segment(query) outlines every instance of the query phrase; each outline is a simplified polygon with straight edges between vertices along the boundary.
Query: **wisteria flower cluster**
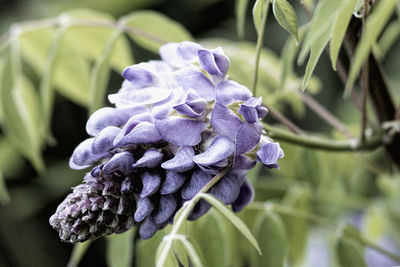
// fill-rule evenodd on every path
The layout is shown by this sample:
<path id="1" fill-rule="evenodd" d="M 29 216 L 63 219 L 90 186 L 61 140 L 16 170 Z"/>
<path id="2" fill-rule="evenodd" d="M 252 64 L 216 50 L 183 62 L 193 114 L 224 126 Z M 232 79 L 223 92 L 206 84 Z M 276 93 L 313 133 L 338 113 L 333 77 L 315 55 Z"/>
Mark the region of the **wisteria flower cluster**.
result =
<path id="1" fill-rule="evenodd" d="M 277 160 L 284 156 L 279 144 L 262 135 L 262 126 L 259 120 L 267 114 L 267 109 L 261 105 L 261 98 L 255 98 L 247 88 L 228 78 L 227 72 L 231 63 L 220 47 L 211 51 L 195 43 L 187 42 L 165 44 L 160 49 L 161 60 L 151 61 L 127 67 L 122 74 L 125 79 L 118 93 L 109 95 L 109 101 L 116 107 L 104 107 L 92 114 L 87 123 L 86 130 L 92 137 L 82 142 L 75 150 L 70 160 L 70 167 L 74 169 L 93 168 L 86 175 L 82 184 L 76 186 L 61 204 L 50 219 L 50 225 L 59 232 L 61 240 L 72 243 L 93 239 L 113 233 L 121 233 L 137 225 L 141 238 L 148 239 L 167 224 L 172 223 L 174 215 L 184 202 L 191 199 L 218 173 L 227 168 L 229 172 L 210 189 L 210 193 L 237 212 L 252 201 L 253 189 L 245 178 L 246 172 L 259 161 L 269 168 L 278 168 Z M 211 207 L 206 201 L 199 201 L 189 217 L 193 221 L 206 213 Z"/>

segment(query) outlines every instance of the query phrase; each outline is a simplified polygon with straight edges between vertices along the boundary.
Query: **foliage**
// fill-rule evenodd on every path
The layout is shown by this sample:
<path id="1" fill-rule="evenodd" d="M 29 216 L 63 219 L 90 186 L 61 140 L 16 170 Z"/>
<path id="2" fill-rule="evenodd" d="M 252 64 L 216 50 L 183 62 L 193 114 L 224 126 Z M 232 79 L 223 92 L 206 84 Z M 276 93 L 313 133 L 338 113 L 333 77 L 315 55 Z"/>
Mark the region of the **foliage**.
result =
<path id="1" fill-rule="evenodd" d="M 400 211 L 397 205 L 400 197 L 399 162 L 385 155 L 383 141 L 389 146 L 394 145 L 399 129 L 398 117 L 392 116 L 389 122 L 374 119 L 370 110 L 377 95 L 370 95 L 371 104 L 357 102 L 353 104 L 349 98 L 342 99 L 342 95 L 357 94 L 364 98 L 365 90 L 359 90 L 357 80 L 366 65 L 366 59 L 373 57 L 389 72 L 385 59 L 400 55 L 398 48 L 400 1 L 380 0 L 365 7 L 366 1 L 348 0 L 293 1 L 283 0 L 236 0 L 235 6 L 229 3 L 230 16 L 236 15 L 238 41 L 233 29 L 219 25 L 208 26 L 206 34 L 192 35 L 181 23 L 160 12 L 147 10 L 135 10 L 117 20 L 105 11 L 119 13 L 126 1 L 118 1 L 112 9 L 102 1 L 101 12 L 88 9 L 79 9 L 65 12 L 57 17 L 13 24 L 0 39 L 0 199 L 2 218 L 0 234 L 7 249 L 0 249 L 0 260 L 20 266 L 27 265 L 28 260 L 35 258 L 31 264 L 46 266 L 66 264 L 67 253 L 49 230 L 43 231 L 43 244 L 48 240 L 60 247 L 63 263 L 48 251 L 39 249 L 34 238 L 20 247 L 15 240 L 18 235 L 18 223 L 37 216 L 47 219 L 55 202 L 67 193 L 70 187 L 82 179 L 84 173 L 67 170 L 68 157 L 76 143 L 84 138 L 81 129 L 86 116 L 106 104 L 106 94 L 116 89 L 121 80 L 118 76 L 125 67 L 146 58 L 153 57 L 163 43 L 196 40 L 207 48 L 221 47 L 231 60 L 230 77 L 257 92 L 271 111 L 265 130 L 278 141 L 282 140 L 285 157 L 280 163 L 280 170 L 253 169 L 248 178 L 256 189 L 256 199 L 248 208 L 237 214 L 204 191 L 197 195 L 178 212 L 173 224 L 146 241 L 138 240 L 134 230 L 99 241 L 77 245 L 73 250 L 67 266 L 78 266 L 80 261 L 90 257 L 90 250 L 105 249 L 107 266 L 180 266 L 273 266 L 304 266 L 305 262 L 320 257 L 309 245 L 315 229 L 321 229 L 334 244 L 325 248 L 330 255 L 321 266 L 367 266 L 368 247 L 399 264 L 400 230 Z M 186 220 L 197 201 L 208 201 L 214 209 L 194 223 Z M 358 43 L 352 49 L 346 35 L 361 13 Z M 341 72 L 347 68 L 349 75 L 341 86 L 330 70 Z M 288 122 L 283 113 L 309 131 L 319 131 L 311 135 Z M 268 126 L 274 120 L 291 129 L 294 133 Z M 37 256 L 24 259 L 22 250 L 38 250 Z M 399 75 L 389 77 L 389 85 L 399 83 Z M 218 7 L 221 1 L 206 1 L 209 8 Z M 358 113 L 357 105 L 363 105 L 369 110 Z M 93 2 L 86 0 L 81 6 L 93 7 Z M 358 117 L 368 117 L 366 127 Z M 315 97 L 322 101 L 320 105 L 309 100 Z M 197 13 L 206 7 L 192 6 Z M 106 248 L 99 248 L 99 242 L 107 242 Z M 155 0 L 146 4 L 156 9 Z M 326 64 L 325 51 L 331 60 Z M 354 227 L 343 224 L 351 221 Z M 11 257 L 4 256 L 9 250 Z M 144 0 L 137 5 L 146 5 Z"/>

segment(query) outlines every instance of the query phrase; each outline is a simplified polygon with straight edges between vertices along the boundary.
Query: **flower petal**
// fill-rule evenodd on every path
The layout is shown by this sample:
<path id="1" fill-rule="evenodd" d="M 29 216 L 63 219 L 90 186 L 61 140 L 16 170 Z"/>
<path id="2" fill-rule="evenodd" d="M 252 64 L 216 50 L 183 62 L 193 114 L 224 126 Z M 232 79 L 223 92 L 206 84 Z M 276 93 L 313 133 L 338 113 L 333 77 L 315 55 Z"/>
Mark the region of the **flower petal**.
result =
<path id="1" fill-rule="evenodd" d="M 206 213 L 211 207 L 211 206 L 208 202 L 203 199 L 201 199 L 195 206 L 194 208 L 188 217 L 188 220 L 192 220 L 190 221 L 196 220 Z"/>
<path id="2" fill-rule="evenodd" d="M 194 157 L 195 153 L 192 147 L 188 146 L 184 147 L 183 147 L 179 150 L 177 152 L 173 158 L 161 164 L 161 167 L 167 170 L 169 170 L 177 172 L 184 172 L 189 170 L 192 169 L 195 164 L 193 160 L 193 155 Z"/>
<path id="3" fill-rule="evenodd" d="M 193 157 L 193 160 L 196 164 L 201 165 L 209 166 L 219 162 L 227 158 L 234 153 L 234 144 L 227 138 L 222 136 L 218 136 L 213 139 L 213 140 L 211 144 L 207 149 L 206 151 Z"/>
<path id="4" fill-rule="evenodd" d="M 147 105 L 156 103 L 168 98 L 171 93 L 170 89 L 166 89 L 157 87 L 148 87 L 148 88 L 131 91 L 125 91 L 114 94 L 107 95 L 110 103 L 114 104 L 119 108 L 126 108 L 141 105 Z"/>
<path id="5" fill-rule="evenodd" d="M 253 188 L 247 180 L 241 185 L 240 192 L 237 198 L 232 204 L 232 208 L 234 212 L 239 212 L 246 206 L 252 202 L 254 198 L 254 190 Z"/>
<path id="6" fill-rule="evenodd" d="M 140 227 L 139 232 L 141 239 L 146 240 L 151 238 L 157 231 L 160 227 L 157 223 L 156 224 L 151 216 L 148 216 L 144 222 L 142 223 Z"/>
<path id="7" fill-rule="evenodd" d="M 198 54 L 198 50 L 202 48 L 202 46 L 196 43 L 188 41 L 184 41 L 178 44 L 176 52 L 177 54 L 178 55 L 185 60 L 190 61 L 194 59 Z"/>
<path id="8" fill-rule="evenodd" d="M 220 50 L 214 52 L 210 50 L 206 49 L 199 49 L 198 52 L 199 61 L 201 68 L 208 72 L 210 75 L 224 76 L 229 68 L 229 60 L 226 56 L 222 54 L 217 53 L 222 51 Z"/>
<path id="9" fill-rule="evenodd" d="M 155 124 L 162 138 L 171 143 L 180 146 L 193 146 L 198 144 L 201 140 L 201 132 L 206 129 L 206 124 L 201 121 L 192 120 L 176 116 L 171 116 L 161 120 L 155 120 Z"/>
<path id="10" fill-rule="evenodd" d="M 241 104 L 239 109 L 239 113 L 242 114 L 246 121 L 250 123 L 254 123 L 258 121 L 259 117 L 258 115 L 260 112 L 262 116 L 267 114 L 262 114 L 266 111 L 265 110 L 260 108 L 261 107 L 262 99 L 261 97 L 257 98 L 253 97 L 249 98 L 245 103 Z"/>
<path id="11" fill-rule="evenodd" d="M 123 151 L 114 155 L 107 163 L 103 165 L 102 171 L 107 174 L 110 174 L 117 171 L 124 174 L 129 172 L 133 170 L 132 164 L 135 162 L 134 158 L 131 152 L 127 151 Z"/>
<path id="12" fill-rule="evenodd" d="M 162 162 L 163 154 L 156 149 L 154 148 L 149 148 L 144 154 L 137 162 L 132 165 L 134 168 L 145 167 L 150 168 L 154 168 L 158 166 Z"/>
<path id="13" fill-rule="evenodd" d="M 224 81 L 218 84 L 216 88 L 216 102 L 222 105 L 227 105 L 234 102 L 247 101 L 252 95 L 250 91 L 245 87 L 234 81 L 230 80 L 226 81 Z"/>
<path id="14" fill-rule="evenodd" d="M 229 173 L 223 177 L 218 183 L 211 188 L 210 193 L 212 194 L 225 204 L 232 204 L 237 198 L 239 194 L 240 190 L 240 182 L 239 178 L 236 174 L 232 173 Z"/>
<path id="15" fill-rule="evenodd" d="M 236 155 L 233 163 L 232 168 L 236 170 L 249 170 L 253 168 L 256 164 L 256 161 L 249 158 L 249 157 L 242 155 Z"/>
<path id="16" fill-rule="evenodd" d="M 159 52 L 162 59 L 164 61 L 174 68 L 181 68 L 188 64 L 182 57 L 177 54 L 177 51 L 178 43 L 171 42 L 163 45 L 160 47 Z"/>
<path id="17" fill-rule="evenodd" d="M 199 169 L 195 170 L 195 171 L 190 179 L 189 183 L 186 184 L 183 188 L 181 192 L 182 198 L 186 200 L 190 200 L 191 199 L 211 180 L 213 176 Z"/>
<path id="18" fill-rule="evenodd" d="M 166 177 L 162 185 L 161 184 L 160 193 L 162 195 L 166 195 L 174 193 L 181 188 L 184 183 L 185 179 L 184 175 L 180 173 L 172 171 L 167 171 Z"/>
<path id="19" fill-rule="evenodd" d="M 236 135 L 235 140 L 236 147 L 235 156 L 248 152 L 254 148 L 259 144 L 261 135 L 262 127 L 262 125 L 258 123 L 250 123 L 244 122 L 239 128 Z"/>
<path id="20" fill-rule="evenodd" d="M 148 144 L 157 142 L 163 139 L 162 138 L 154 124 L 149 122 L 140 122 L 127 134 L 122 136 L 123 131 L 122 130 L 118 136 L 114 140 L 114 146 L 118 147 L 131 145 L 136 144 Z"/>
<path id="21" fill-rule="evenodd" d="M 187 67 L 176 71 L 175 74 L 180 85 L 186 90 L 191 88 L 195 90 L 201 97 L 208 101 L 215 100 L 215 88 L 211 81 L 199 70 L 193 67 Z"/>
<path id="22" fill-rule="evenodd" d="M 121 130 L 120 128 L 113 126 L 109 126 L 105 128 L 95 137 L 95 138 L 92 144 L 92 153 L 96 154 L 103 153 L 109 151 L 114 148 L 113 143 L 114 140 Z"/>
<path id="23" fill-rule="evenodd" d="M 159 86 L 160 82 L 155 69 L 151 64 L 147 63 L 141 63 L 126 67 L 123 72 L 122 75 L 125 79 L 129 81 L 132 86 L 136 89 L 140 89 L 145 87 L 154 86 Z"/>
<path id="24" fill-rule="evenodd" d="M 279 166 L 277 162 L 277 160 L 283 157 L 284 155 L 283 151 L 280 147 L 279 143 L 275 142 L 272 142 L 264 141 L 260 148 L 257 152 L 257 160 L 261 161 L 261 162 L 269 168 L 278 168 Z"/>
<path id="25" fill-rule="evenodd" d="M 69 164 L 70 168 L 78 170 L 87 168 L 101 159 L 104 158 L 111 156 L 111 153 L 108 152 L 99 154 L 93 154 L 92 151 L 92 144 L 94 140 L 94 138 L 90 138 L 85 140 L 76 147 L 70 159 Z"/>
<path id="26" fill-rule="evenodd" d="M 134 216 L 134 218 L 136 222 L 140 222 L 144 220 L 144 218 L 145 218 L 151 214 L 154 209 L 154 205 L 153 204 L 150 200 L 149 198 L 139 198 L 137 202 L 137 205 L 136 210 Z"/>
<path id="27" fill-rule="evenodd" d="M 161 196 L 159 203 L 158 210 L 153 216 L 154 220 L 157 224 L 162 224 L 168 221 L 169 218 L 173 215 L 176 210 L 177 206 L 177 202 L 174 196 L 172 195 L 167 195 L 165 196 Z"/>
<path id="28" fill-rule="evenodd" d="M 160 185 L 161 181 L 161 177 L 157 174 L 153 173 L 145 172 L 142 177 L 143 188 L 140 194 L 140 198 L 144 198 L 150 196 L 156 192 Z"/>
<path id="29" fill-rule="evenodd" d="M 238 130 L 242 123 L 242 122 L 230 109 L 225 106 L 216 103 L 212 112 L 211 121 L 211 125 L 217 134 L 230 138 L 230 140 L 234 141 Z"/>

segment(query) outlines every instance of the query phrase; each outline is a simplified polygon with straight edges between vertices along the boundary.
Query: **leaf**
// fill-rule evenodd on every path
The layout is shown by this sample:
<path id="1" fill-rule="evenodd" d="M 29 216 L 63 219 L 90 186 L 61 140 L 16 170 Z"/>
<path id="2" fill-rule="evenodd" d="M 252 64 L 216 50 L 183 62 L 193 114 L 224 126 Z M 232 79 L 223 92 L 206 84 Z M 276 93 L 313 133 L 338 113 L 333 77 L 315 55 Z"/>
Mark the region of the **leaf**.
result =
<path id="1" fill-rule="evenodd" d="M 262 252 L 261 256 L 257 255 L 253 255 L 251 262 L 251 266 L 255 267 L 262 266 L 268 266 L 281 267 L 285 266 L 286 244 L 286 235 L 283 222 L 279 216 L 273 213 L 266 211 L 259 215 L 254 226 L 253 231 L 257 238 Z"/>
<path id="2" fill-rule="evenodd" d="M 134 251 L 133 244 L 133 239 L 134 229 L 133 229 L 121 234 L 114 234 L 107 237 L 107 252 L 106 250 L 107 265 L 110 267 L 131 267 L 132 263 Z"/>
<path id="3" fill-rule="evenodd" d="M 22 157 L 5 137 L 0 137 L 0 169 L 5 177 L 10 177 L 10 176 L 14 177 L 18 175 L 21 170 L 21 165 L 22 167 L 24 163 Z"/>
<path id="4" fill-rule="evenodd" d="M 375 56 L 381 61 L 382 61 L 387 53 L 393 45 L 400 35 L 400 32 L 399 21 L 392 21 L 387 27 L 383 33 L 373 51 Z"/>
<path id="5" fill-rule="evenodd" d="M 321 55 L 331 36 L 332 32 L 329 30 L 322 35 L 317 39 L 315 40 L 311 46 L 311 48 L 310 57 L 306 67 L 305 75 L 301 86 L 302 92 L 303 90 L 304 92 L 307 87 L 312 74 Z"/>
<path id="6" fill-rule="evenodd" d="M 191 262 L 194 266 L 199 267 L 203 267 L 203 265 L 202 261 L 197 252 L 191 243 L 187 240 L 185 236 L 179 235 L 175 238 L 182 243 L 186 250 L 191 260 Z M 185 264 L 184 266 L 186 266 Z"/>
<path id="7" fill-rule="evenodd" d="M 353 13 L 353 11 L 357 3 L 357 0 L 348 0 L 344 1 L 338 12 L 337 18 L 335 20 L 333 28 L 333 32 L 332 37 L 330 43 L 330 55 L 332 67 L 336 72 L 336 64 L 340 49 L 349 23 Z"/>
<path id="8" fill-rule="evenodd" d="M 336 241 L 335 250 L 337 258 L 339 262 L 341 267 L 368 267 L 363 256 L 363 247 L 356 241 L 350 236 L 346 235 L 346 229 L 341 229 L 338 234 Z"/>
<path id="9" fill-rule="evenodd" d="M 307 247 L 308 231 L 308 223 L 305 219 L 292 216 L 284 215 L 282 218 L 284 222 L 287 235 L 288 243 L 288 253 L 291 264 L 300 264 L 304 258 L 305 248 Z M 298 186 L 293 186 L 288 192 L 283 201 L 284 204 L 293 208 L 300 210 L 306 211 L 309 207 L 309 193 L 310 195 L 309 189 Z"/>
<path id="10" fill-rule="evenodd" d="M 202 198 L 208 202 L 222 214 L 241 232 L 256 249 L 261 256 L 261 251 L 255 238 L 245 224 L 229 209 L 221 202 L 213 196 L 209 194 L 203 194 L 205 193 L 199 194 L 201 198 Z"/>
<path id="11" fill-rule="evenodd" d="M 388 225 L 387 220 L 388 216 L 384 213 L 385 208 L 381 205 L 379 205 L 375 204 L 367 208 L 363 221 L 363 228 L 366 238 L 377 241 L 383 237 L 386 232 L 386 229 L 388 229 Z"/>
<path id="12" fill-rule="evenodd" d="M 105 96 L 107 92 L 107 88 L 110 74 L 109 64 L 111 55 L 114 50 L 117 41 L 121 35 L 121 30 L 116 30 L 110 37 L 107 43 L 103 54 L 99 57 L 94 66 L 91 74 L 90 85 L 90 113 L 92 113 L 103 106 L 104 106 L 104 102 Z"/>
<path id="13" fill-rule="evenodd" d="M 346 83 L 345 95 L 348 96 L 353 85 L 359 73 L 364 62 L 368 57 L 370 53 L 372 48 L 385 25 L 391 16 L 394 10 L 396 4 L 396 0 L 382 0 L 377 2 L 372 12 L 367 19 L 365 27 L 357 46 L 350 68 L 349 73 L 347 84 Z"/>
<path id="14" fill-rule="evenodd" d="M 343 1 L 339 0 L 320 0 L 314 12 L 312 20 L 301 49 L 298 59 L 298 64 L 302 64 L 310 51 L 311 47 L 317 40 L 321 40 L 321 36 L 326 35 L 326 32 L 331 32 L 333 28 L 334 21 L 336 18 L 338 10 L 340 5 Z"/>
<path id="15" fill-rule="evenodd" d="M 173 250 L 181 265 L 182 264 L 184 266 L 189 266 L 189 260 L 188 253 L 184 244 L 181 242 L 174 241 L 173 244 Z"/>
<path id="16" fill-rule="evenodd" d="M 163 239 L 163 236 L 168 232 L 164 229 L 157 231 L 157 232 L 151 239 L 147 240 L 138 240 L 136 243 L 135 251 L 135 255 L 134 259 L 135 259 L 136 266 L 145 267 L 154 267 L 155 263 L 156 254 L 158 246 L 160 245 Z"/>
<path id="17" fill-rule="evenodd" d="M 5 182 L 2 172 L 0 168 L 0 203 L 1 205 L 5 205 L 9 203 L 10 202 L 10 198 Z"/>
<path id="18" fill-rule="evenodd" d="M 276 19 L 281 26 L 287 31 L 295 37 L 299 43 L 298 30 L 296 14 L 292 6 L 285 0 L 274 0 L 273 3 L 273 12 Z"/>
<path id="19" fill-rule="evenodd" d="M 163 14 L 153 11 L 136 11 L 120 19 L 120 24 L 131 27 L 129 34 L 137 44 L 150 51 L 157 53 L 161 45 L 168 42 L 173 42 L 190 41 L 194 39 L 189 32 L 179 23 L 170 19 Z"/>
<path id="20" fill-rule="evenodd" d="M 245 32 L 246 13 L 249 1 L 250 0 L 236 0 L 235 2 L 235 6 L 236 24 L 237 34 L 240 39 L 243 39 Z"/>
<path id="21" fill-rule="evenodd" d="M 72 253 L 68 262 L 67 267 L 78 267 L 79 264 L 81 260 L 85 254 L 91 243 L 91 241 L 86 241 L 82 243 L 77 243 L 74 247 L 72 251 Z"/>
<path id="22" fill-rule="evenodd" d="M 177 260 L 172 250 L 169 250 L 168 254 L 164 262 L 163 267 L 178 267 L 179 265 Z M 164 248 L 164 247 L 166 243 L 164 238 L 163 240 L 160 244 L 157 249 L 156 256 L 156 263 L 157 263 L 160 256 Z"/>
<path id="23" fill-rule="evenodd" d="M 253 19 L 254 25 L 258 34 L 260 33 L 260 29 L 261 25 L 262 17 L 264 11 L 264 7 L 266 3 L 267 0 L 256 0 L 256 1 L 253 8 Z"/>

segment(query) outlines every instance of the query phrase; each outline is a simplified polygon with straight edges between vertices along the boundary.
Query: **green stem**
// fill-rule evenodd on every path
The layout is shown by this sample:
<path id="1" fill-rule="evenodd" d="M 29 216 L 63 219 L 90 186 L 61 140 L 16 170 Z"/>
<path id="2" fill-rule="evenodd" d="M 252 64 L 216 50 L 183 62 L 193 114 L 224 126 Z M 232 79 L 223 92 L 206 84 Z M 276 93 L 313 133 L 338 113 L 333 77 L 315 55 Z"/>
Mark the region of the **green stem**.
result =
<path id="1" fill-rule="evenodd" d="M 168 237 L 165 242 L 166 242 L 164 247 L 156 264 L 156 267 L 163 267 L 167 259 L 169 253 L 172 247 L 174 239 L 178 235 L 179 231 L 199 200 L 199 194 L 205 193 L 223 177 L 230 171 L 230 167 L 228 167 L 223 170 L 214 176 L 191 200 L 186 202 L 181 209 L 182 209 L 182 213 L 178 217 L 176 223 L 175 222 L 171 231 L 168 235 L 163 238 Z"/>
<path id="2" fill-rule="evenodd" d="M 256 90 L 258 77 L 258 73 L 260 58 L 263 42 L 263 37 L 269 9 L 269 0 L 266 0 L 262 16 L 261 23 L 259 31 L 258 36 L 256 47 L 255 64 L 253 75 L 251 91 L 253 92 L 253 95 L 256 95 Z"/>
<path id="3" fill-rule="evenodd" d="M 333 151 L 356 151 L 371 150 L 375 149 L 383 145 L 382 135 L 378 134 L 369 138 L 367 138 L 363 144 L 359 142 L 359 140 L 354 139 L 341 141 L 307 135 L 297 135 L 285 130 L 268 125 L 265 123 L 263 123 L 264 128 L 267 132 L 269 137 L 276 140 L 298 145 L 311 148 L 318 149 Z"/>
<path id="4" fill-rule="evenodd" d="M 398 263 L 400 263 L 400 256 L 395 254 L 388 250 L 367 239 L 359 233 L 358 240 L 361 244 L 379 252 L 384 255 L 392 259 Z"/>

